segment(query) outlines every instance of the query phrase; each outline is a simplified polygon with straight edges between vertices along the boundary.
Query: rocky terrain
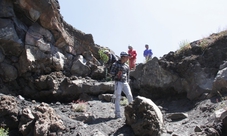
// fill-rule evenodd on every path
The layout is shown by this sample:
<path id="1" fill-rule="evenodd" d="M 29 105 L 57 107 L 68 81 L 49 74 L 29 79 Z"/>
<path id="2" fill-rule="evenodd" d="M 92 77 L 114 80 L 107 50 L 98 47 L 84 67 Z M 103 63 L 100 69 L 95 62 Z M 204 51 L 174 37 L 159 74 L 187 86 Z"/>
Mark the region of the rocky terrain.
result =
<path id="1" fill-rule="evenodd" d="M 130 136 L 136 135 L 153 136 L 159 135 L 166 136 L 225 136 L 227 128 L 226 113 L 227 58 L 227 31 L 212 34 L 208 37 L 186 44 L 178 50 L 174 52 L 170 52 L 159 59 L 155 57 L 151 60 L 144 64 L 138 64 L 135 71 L 131 71 L 130 76 L 130 85 L 134 98 L 133 103 L 121 106 L 122 118 L 115 119 L 113 114 L 114 108 L 113 103 L 109 102 L 113 94 L 114 82 L 105 80 L 105 68 L 99 53 L 105 48 L 95 43 L 91 34 L 86 34 L 66 23 L 61 15 L 59 11 L 60 6 L 57 0 L 42 0 L 38 1 L 26 0 L 0 0 L 0 94 L 0 127 L 9 128 L 9 135 L 16 136 L 41 136 L 45 135 L 50 136 L 54 135 L 65 136 L 91 136 L 121 135 Z"/>
<path id="2" fill-rule="evenodd" d="M 76 135 L 81 136 L 98 135 L 96 136 L 116 135 L 133 136 L 135 134 L 132 128 L 125 123 L 126 119 L 124 110 L 125 106 L 121 106 L 122 114 L 123 118 L 115 119 L 114 116 L 114 105 L 110 101 L 111 94 L 106 94 L 105 99 L 101 97 L 98 98 L 86 95 L 81 96 L 80 101 L 76 100 L 68 103 L 55 102 L 49 103 L 38 102 L 34 100 L 25 99 L 19 95 L 16 97 L 2 94 L 0 95 L 1 101 L 1 117 L 2 125 L 6 127 L 6 126 L 11 128 L 10 135 L 14 136 L 29 135 L 38 135 L 36 134 L 30 134 L 34 128 L 33 123 L 38 122 L 35 127 L 39 128 L 38 124 L 41 123 L 40 128 L 42 125 L 42 117 L 37 118 L 37 106 L 43 107 L 40 116 L 49 116 L 48 114 L 52 115 L 57 120 L 51 122 L 54 124 L 55 128 L 54 132 L 49 132 L 48 135 L 60 135 L 67 136 Z M 192 101 L 183 97 L 170 97 L 166 99 L 160 99 L 155 102 L 162 111 L 164 120 L 164 125 L 161 136 L 184 135 L 198 135 L 202 136 L 215 135 L 226 136 L 226 125 L 224 121 L 222 122 L 216 121 L 218 114 L 215 112 L 221 109 L 226 109 L 227 100 L 222 99 L 226 97 L 226 93 L 221 96 L 218 95 L 209 99 L 198 101 Z M 75 105 L 83 105 L 84 109 L 81 111 L 76 110 Z M 14 123 L 16 114 L 21 114 L 16 119 L 21 123 Z M 46 120 L 51 120 L 51 118 L 45 117 L 45 124 L 52 124 Z M 24 124 L 26 131 L 21 131 L 23 130 L 20 124 Z M 25 112 L 27 108 L 32 110 L 29 112 Z M 24 116 L 29 120 L 24 122 Z M 21 132 L 18 132 L 17 127 L 19 127 Z M 47 108 L 46 112 L 42 111 Z M 227 112 L 224 112 L 224 117 Z M 50 114 L 49 111 L 53 112 Z"/>

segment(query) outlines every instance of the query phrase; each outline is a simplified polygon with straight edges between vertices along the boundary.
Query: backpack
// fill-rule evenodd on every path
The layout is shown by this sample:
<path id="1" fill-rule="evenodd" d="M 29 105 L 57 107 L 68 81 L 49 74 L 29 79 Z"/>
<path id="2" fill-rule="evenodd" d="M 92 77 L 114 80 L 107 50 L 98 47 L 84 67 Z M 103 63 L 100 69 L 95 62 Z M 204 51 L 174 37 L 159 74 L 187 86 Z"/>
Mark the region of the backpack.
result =
<path id="1" fill-rule="evenodd" d="M 112 53 L 112 58 L 111 62 L 112 64 L 117 61 L 117 57 L 113 54 Z"/>

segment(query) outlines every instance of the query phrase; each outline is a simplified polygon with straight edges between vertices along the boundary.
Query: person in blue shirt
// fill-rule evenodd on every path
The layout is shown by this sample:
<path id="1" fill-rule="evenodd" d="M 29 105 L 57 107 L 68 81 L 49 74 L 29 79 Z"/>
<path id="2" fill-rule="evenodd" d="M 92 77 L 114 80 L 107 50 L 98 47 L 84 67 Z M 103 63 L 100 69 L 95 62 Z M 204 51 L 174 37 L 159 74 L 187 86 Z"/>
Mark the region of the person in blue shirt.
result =
<path id="1" fill-rule="evenodd" d="M 145 58 L 146 62 L 151 59 L 153 54 L 151 49 L 149 49 L 149 45 L 147 43 L 145 46 L 146 49 L 145 49 L 143 54 Z"/>

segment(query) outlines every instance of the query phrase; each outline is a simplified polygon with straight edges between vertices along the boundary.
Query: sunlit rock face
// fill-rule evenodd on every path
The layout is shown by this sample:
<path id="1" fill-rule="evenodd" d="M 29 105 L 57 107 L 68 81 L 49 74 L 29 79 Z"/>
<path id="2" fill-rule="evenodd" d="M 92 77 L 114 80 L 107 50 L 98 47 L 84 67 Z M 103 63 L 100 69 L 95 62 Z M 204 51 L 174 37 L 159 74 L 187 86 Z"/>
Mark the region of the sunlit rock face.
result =
<path id="1" fill-rule="evenodd" d="M 191 100 L 202 99 L 208 98 L 214 95 L 219 91 L 223 91 L 226 92 L 226 83 L 227 79 L 226 70 L 226 64 L 227 54 L 226 54 L 227 32 L 223 31 L 222 33 L 218 34 L 213 34 L 206 38 L 190 43 L 188 49 L 175 51 L 176 52 L 170 52 L 159 59 L 155 57 L 150 60 L 144 64 L 139 64 L 136 68 L 136 70 L 130 73 L 131 83 L 132 90 L 139 95 L 140 95 L 154 99 L 170 97 L 178 95 L 183 95 Z"/>
<path id="2" fill-rule="evenodd" d="M 104 66 L 101 65 L 98 52 L 102 47 L 95 44 L 91 34 L 86 34 L 74 28 L 65 22 L 59 11 L 60 6 L 57 0 L 49 0 L 51 1 L 43 0 L 39 1 L 25 0 L 9 1 L 11 0 L 1 0 L 0 3 L 0 76 L 0 90 L 5 92 L 10 91 L 19 92 L 28 97 L 37 98 L 41 98 L 42 96 L 58 99 L 59 93 L 64 91 L 59 86 L 65 77 L 77 77 L 84 78 L 91 77 L 96 80 L 102 80 L 105 76 Z M 42 75 L 51 75 L 51 73 L 62 73 L 60 74 L 56 74 L 56 79 L 49 78 L 44 81 L 48 82 L 42 87 L 37 87 L 40 80 Z M 30 96 L 35 93 L 37 95 Z"/>

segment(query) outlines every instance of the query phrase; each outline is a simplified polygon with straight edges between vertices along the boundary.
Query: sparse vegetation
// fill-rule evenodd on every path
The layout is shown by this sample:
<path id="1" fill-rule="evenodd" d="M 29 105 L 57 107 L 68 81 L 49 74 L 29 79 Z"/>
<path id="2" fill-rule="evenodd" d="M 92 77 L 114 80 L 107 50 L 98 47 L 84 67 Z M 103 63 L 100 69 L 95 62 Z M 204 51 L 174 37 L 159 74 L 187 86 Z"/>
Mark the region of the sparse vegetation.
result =
<path id="1" fill-rule="evenodd" d="M 217 33 L 213 33 L 209 36 L 206 38 L 202 38 L 204 39 L 199 40 L 197 44 L 201 47 L 202 51 L 205 51 L 208 46 L 217 40 L 225 36 L 227 36 L 227 30 L 222 30 L 224 31 L 220 31 Z M 184 40 L 180 42 L 179 45 L 180 48 L 176 51 L 176 54 L 180 54 L 187 50 L 191 49 L 190 42 L 188 40 Z"/>
<path id="2" fill-rule="evenodd" d="M 204 39 L 200 41 L 200 47 L 202 48 L 203 52 L 209 44 L 208 40 L 206 39 Z"/>
<path id="3" fill-rule="evenodd" d="M 205 50 L 206 48 L 207 47 L 211 44 L 217 40 L 218 40 L 223 37 L 226 36 L 227 36 L 227 30 L 223 30 L 225 31 L 220 31 L 217 33 L 213 33 L 209 36 L 206 38 L 201 39 L 199 45 L 201 46 L 202 50 Z"/>
<path id="4" fill-rule="evenodd" d="M 227 30 L 223 31 L 222 31 L 218 33 L 214 33 L 209 36 L 215 41 L 220 39 L 224 37 L 225 36 L 227 36 Z"/>
<path id="5" fill-rule="evenodd" d="M 227 36 L 227 28 L 226 27 L 224 28 L 218 28 L 216 35 L 217 40 L 218 39 L 224 36 Z M 212 35 L 213 35 L 213 34 L 212 33 Z"/>
<path id="6" fill-rule="evenodd" d="M 227 98 L 223 96 L 222 95 L 219 91 L 216 92 L 219 94 L 220 98 L 220 104 L 217 106 L 216 110 L 223 108 L 223 109 L 227 109 L 227 105 L 226 102 Z M 217 102 L 219 102 L 218 98 L 216 101 Z"/>
<path id="7" fill-rule="evenodd" d="M 103 52 L 107 49 L 100 49 L 98 52 L 102 62 L 105 63 L 108 61 L 108 56 Z"/>
<path id="8" fill-rule="evenodd" d="M 128 105 L 128 101 L 126 97 L 123 97 L 120 102 L 121 107 L 122 106 L 124 106 Z"/>
<path id="9" fill-rule="evenodd" d="M 83 101 L 78 100 L 78 102 L 77 100 L 75 104 L 72 104 L 72 107 L 73 111 L 78 112 L 85 112 L 87 108 L 87 103 Z"/>
<path id="10" fill-rule="evenodd" d="M 8 136 L 8 129 L 0 128 L 0 136 Z"/>
<path id="11" fill-rule="evenodd" d="M 191 48 L 190 43 L 188 40 L 184 40 L 180 42 L 179 45 L 180 48 L 181 49 L 177 50 L 177 54 L 179 54 L 185 51 L 190 49 Z"/>

